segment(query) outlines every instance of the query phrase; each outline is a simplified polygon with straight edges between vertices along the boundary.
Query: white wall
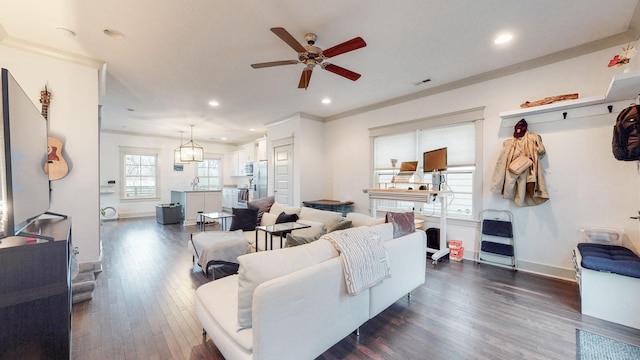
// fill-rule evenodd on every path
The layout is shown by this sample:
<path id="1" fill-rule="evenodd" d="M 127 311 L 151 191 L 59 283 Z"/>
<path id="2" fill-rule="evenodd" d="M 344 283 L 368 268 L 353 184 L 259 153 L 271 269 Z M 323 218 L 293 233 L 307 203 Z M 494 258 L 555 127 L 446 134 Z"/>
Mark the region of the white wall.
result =
<path id="1" fill-rule="evenodd" d="M 324 127 L 323 123 L 304 114 L 297 114 L 289 118 L 268 126 L 269 158 L 272 158 L 273 142 L 284 139 L 293 139 L 293 205 L 301 206 L 303 201 L 324 199 L 329 192 L 326 173 L 326 164 L 324 160 Z M 273 175 L 269 175 L 269 193 L 273 192 Z M 273 158 L 269 164 L 273 165 Z"/>
<path id="2" fill-rule="evenodd" d="M 101 132 L 100 139 L 100 185 L 106 185 L 108 180 L 116 180 L 115 192 L 111 194 L 102 194 L 100 201 L 102 207 L 113 206 L 118 210 L 119 216 L 124 218 L 128 217 L 155 216 L 155 204 L 170 203 L 171 189 L 182 190 L 189 189 L 192 181 L 197 174 L 197 164 L 184 164 L 184 171 L 173 171 L 173 152 L 180 142 L 179 138 L 173 139 L 160 137 L 124 134 L 107 132 Z M 159 165 L 160 177 L 160 190 L 161 198 L 146 201 L 134 200 L 120 200 L 120 166 L 119 155 L 121 146 L 139 148 L 160 149 Z M 230 154 L 237 149 L 237 145 L 230 145 L 197 141 L 204 148 L 206 156 L 219 157 L 223 158 L 223 184 L 235 184 L 237 180 L 231 177 L 230 160 Z"/>
<path id="3" fill-rule="evenodd" d="M 71 216 L 73 222 L 72 231 L 73 246 L 78 248 L 79 252 L 78 258 L 80 262 L 98 262 L 101 255 L 99 236 L 98 139 L 98 69 L 76 64 L 0 45 L 0 66 L 8 69 L 20 85 L 30 97 L 36 107 L 40 108 L 40 93 L 46 84 L 52 95 L 48 118 L 50 133 L 63 141 L 63 156 L 70 169 L 67 177 L 51 182 L 51 204 L 50 211 Z"/>
<path id="4" fill-rule="evenodd" d="M 640 176 L 637 162 L 621 162 L 614 159 L 611 150 L 612 127 L 615 121 L 616 114 L 530 125 L 529 130 L 541 135 L 548 154 L 542 161 L 550 197 L 549 202 L 533 207 L 517 207 L 512 202 L 490 193 L 490 180 L 503 141 L 512 135 L 513 128 L 501 126 L 500 112 L 518 109 L 521 103 L 559 94 L 578 92 L 581 97 L 604 95 L 616 69 L 607 68 L 608 60 L 619 48 L 610 49 L 502 78 L 352 116 L 327 123 L 325 127 L 325 161 L 331 197 L 355 202 L 357 212 L 369 212 L 369 200 L 362 190 L 371 186 L 371 153 L 368 132 L 369 128 L 393 123 L 412 120 L 481 106 L 485 106 L 483 150 L 484 165 L 477 172 L 483 179 L 483 208 L 509 209 L 515 216 L 515 230 L 521 269 L 568 278 L 572 278 L 570 251 L 580 239 L 579 229 L 584 226 L 623 228 L 640 251 L 640 227 L 637 220 L 628 219 L 640 209 Z M 448 238 L 464 240 L 465 258 L 471 258 L 476 250 L 477 229 L 461 222 L 451 221 Z"/>

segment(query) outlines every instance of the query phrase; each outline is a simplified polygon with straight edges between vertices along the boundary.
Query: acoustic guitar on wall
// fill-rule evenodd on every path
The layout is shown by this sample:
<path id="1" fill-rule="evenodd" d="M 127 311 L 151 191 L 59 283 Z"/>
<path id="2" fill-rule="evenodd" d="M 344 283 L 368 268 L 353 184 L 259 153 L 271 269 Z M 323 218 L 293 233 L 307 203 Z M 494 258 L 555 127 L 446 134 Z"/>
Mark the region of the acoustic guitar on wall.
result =
<path id="1" fill-rule="evenodd" d="M 49 136 L 47 138 L 47 160 L 44 165 L 44 172 L 49 175 L 49 180 L 57 180 L 62 178 L 68 174 L 68 166 L 66 161 L 62 155 L 63 144 L 61 140 L 55 137 Z M 40 101 L 42 105 L 41 113 L 45 120 L 48 121 L 48 113 L 51 96 L 45 85 L 45 90 L 41 92 L 41 96 Z"/>

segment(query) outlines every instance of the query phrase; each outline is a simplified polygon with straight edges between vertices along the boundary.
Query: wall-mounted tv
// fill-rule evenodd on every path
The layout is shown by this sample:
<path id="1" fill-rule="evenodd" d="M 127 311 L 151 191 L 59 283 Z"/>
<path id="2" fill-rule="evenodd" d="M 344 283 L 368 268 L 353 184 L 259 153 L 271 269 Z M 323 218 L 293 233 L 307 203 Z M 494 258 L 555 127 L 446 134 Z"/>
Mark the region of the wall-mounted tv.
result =
<path id="1" fill-rule="evenodd" d="M 48 210 L 50 205 L 49 184 L 49 177 L 44 171 L 43 166 L 47 158 L 47 126 L 46 121 L 39 110 L 12 76 L 7 69 L 1 69 L 1 93 L 0 110 L 2 117 L 0 132 L 2 139 L 0 162 L 0 197 L 2 217 L 0 237 L 4 237 L 17 235 L 31 223 Z"/>
<path id="2" fill-rule="evenodd" d="M 443 171 L 447 169 L 447 147 L 424 152 L 423 155 L 423 172 Z"/>

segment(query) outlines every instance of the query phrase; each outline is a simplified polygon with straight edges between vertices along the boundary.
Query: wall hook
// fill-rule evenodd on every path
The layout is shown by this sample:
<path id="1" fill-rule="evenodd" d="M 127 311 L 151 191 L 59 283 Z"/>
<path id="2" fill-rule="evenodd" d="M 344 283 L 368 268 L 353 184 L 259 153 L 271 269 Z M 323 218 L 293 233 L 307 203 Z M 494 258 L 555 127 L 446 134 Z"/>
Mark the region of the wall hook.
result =
<path id="1" fill-rule="evenodd" d="M 613 105 L 609 105 L 607 106 L 609 113 L 612 113 L 613 109 Z"/>
<path id="2" fill-rule="evenodd" d="M 562 115 L 563 115 L 563 119 L 566 119 L 567 117 L 568 112 L 567 114 L 567 112 L 563 112 Z"/>

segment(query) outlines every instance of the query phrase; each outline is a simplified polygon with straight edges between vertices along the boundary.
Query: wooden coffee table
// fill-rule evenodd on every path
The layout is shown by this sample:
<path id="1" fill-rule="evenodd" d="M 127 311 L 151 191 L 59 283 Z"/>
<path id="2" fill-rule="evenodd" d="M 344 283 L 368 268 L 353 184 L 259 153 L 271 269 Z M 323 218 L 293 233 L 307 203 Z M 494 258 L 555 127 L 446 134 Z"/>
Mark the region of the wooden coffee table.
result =
<path id="1" fill-rule="evenodd" d="M 268 250 L 267 245 L 267 240 L 270 240 L 271 247 L 270 245 L 271 251 L 273 248 L 273 234 L 280 236 L 280 246 L 282 249 L 283 243 L 283 237 L 286 237 L 286 235 L 294 230 L 303 229 L 311 227 L 312 226 L 294 222 L 286 222 L 272 225 L 256 226 L 256 252 L 259 251 L 258 242 L 258 233 L 261 231 L 265 233 L 264 239 L 265 243 L 265 250 Z"/>

